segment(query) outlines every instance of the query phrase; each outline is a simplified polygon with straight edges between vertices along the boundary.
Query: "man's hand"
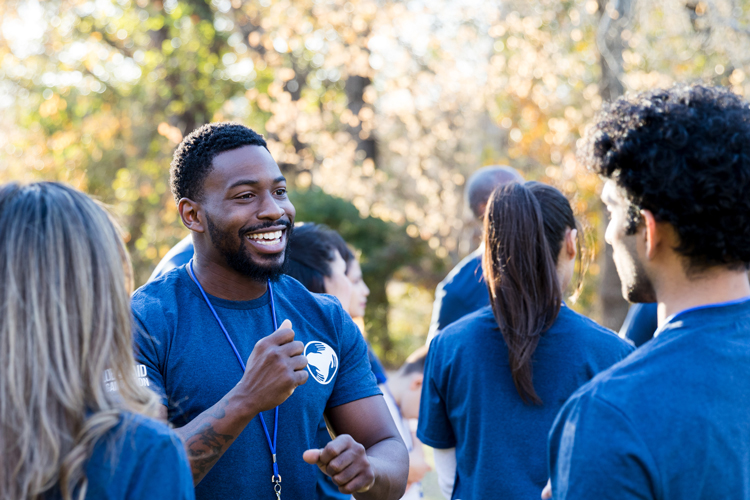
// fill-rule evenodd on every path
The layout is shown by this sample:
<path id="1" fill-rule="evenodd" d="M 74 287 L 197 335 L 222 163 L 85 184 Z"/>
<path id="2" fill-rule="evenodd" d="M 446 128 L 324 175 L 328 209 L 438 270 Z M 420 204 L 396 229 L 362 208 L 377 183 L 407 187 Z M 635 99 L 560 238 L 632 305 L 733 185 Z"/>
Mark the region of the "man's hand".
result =
<path id="1" fill-rule="evenodd" d="M 239 383 L 227 394 L 213 406 L 203 412 L 183 427 L 176 429 L 177 434 L 182 438 L 190 461 L 194 484 L 198 484 L 224 453 L 251 420 L 260 412 L 272 409 L 282 403 L 292 394 L 296 387 L 305 383 L 308 377 L 306 358 L 302 355 L 304 350 L 303 342 L 295 341 L 290 320 L 285 320 L 277 331 L 257 342 L 247 361 L 245 373 Z"/>
<path id="2" fill-rule="evenodd" d="M 322 449 L 312 449 L 304 452 L 303 456 L 304 462 L 317 465 L 326 475 L 330 476 L 339 488 L 340 492 L 347 494 L 366 492 L 375 484 L 375 474 L 364 447 L 355 441 L 351 436 L 344 434 L 337 437 Z"/>
<path id="3" fill-rule="evenodd" d="M 427 472 L 431 470 L 430 465 L 425 461 L 423 457 L 414 457 L 414 455 L 410 454 L 409 471 L 407 482 L 407 489 L 413 484 L 422 480 Z"/>
<path id="4" fill-rule="evenodd" d="M 548 480 L 548 482 L 542 492 L 541 496 L 542 500 L 548 500 L 552 498 L 552 495 L 551 480 Z"/>
<path id="5" fill-rule="evenodd" d="M 277 331 L 257 342 L 247 361 L 245 373 L 236 388 L 245 401 L 252 402 L 249 411 L 254 414 L 272 409 L 284 402 L 294 391 L 297 387 L 305 383 L 308 379 L 307 360 L 303 355 L 304 345 L 301 341 L 294 341 L 294 332 L 290 320 L 285 320 Z"/>

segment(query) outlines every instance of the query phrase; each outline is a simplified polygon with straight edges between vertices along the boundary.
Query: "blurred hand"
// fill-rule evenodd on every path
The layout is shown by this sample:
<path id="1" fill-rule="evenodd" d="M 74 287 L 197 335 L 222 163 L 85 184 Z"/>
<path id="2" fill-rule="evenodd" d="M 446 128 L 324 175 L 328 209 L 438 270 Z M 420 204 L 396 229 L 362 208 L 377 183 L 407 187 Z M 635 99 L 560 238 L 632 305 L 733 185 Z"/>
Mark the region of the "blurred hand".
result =
<path id="1" fill-rule="evenodd" d="M 423 479 L 426 473 L 430 471 L 431 467 L 426 462 L 421 454 L 417 457 L 413 452 L 410 453 L 409 470 L 407 482 L 407 488 Z"/>
<path id="2" fill-rule="evenodd" d="M 351 436 L 344 434 L 337 437 L 322 449 L 313 449 L 305 451 L 303 455 L 303 460 L 308 463 L 317 465 L 323 473 L 330 476 L 341 492 L 347 494 L 366 492 L 374 485 L 375 475 L 364 446 L 356 442 Z"/>

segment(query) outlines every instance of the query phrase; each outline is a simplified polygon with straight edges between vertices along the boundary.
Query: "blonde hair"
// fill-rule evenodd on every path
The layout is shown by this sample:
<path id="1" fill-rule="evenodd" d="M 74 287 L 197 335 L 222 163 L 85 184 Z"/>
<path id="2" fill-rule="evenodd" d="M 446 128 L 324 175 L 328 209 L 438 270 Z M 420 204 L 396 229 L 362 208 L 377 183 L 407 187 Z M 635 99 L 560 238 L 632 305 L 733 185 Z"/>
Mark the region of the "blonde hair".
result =
<path id="1" fill-rule="evenodd" d="M 56 486 L 65 500 L 84 497 L 88 486 L 84 469 L 96 442 L 122 421 L 124 410 L 156 416 L 157 397 L 138 383 L 135 373 L 130 295 L 133 285 L 131 264 L 117 226 L 105 210 L 83 193 L 58 183 L 36 183 L 24 186 L 12 184 L 0 188 L 0 332 L 0 451 L 0 499 L 37 499 Z M 103 382 L 106 369 L 116 381 L 117 391 L 107 390 Z"/>

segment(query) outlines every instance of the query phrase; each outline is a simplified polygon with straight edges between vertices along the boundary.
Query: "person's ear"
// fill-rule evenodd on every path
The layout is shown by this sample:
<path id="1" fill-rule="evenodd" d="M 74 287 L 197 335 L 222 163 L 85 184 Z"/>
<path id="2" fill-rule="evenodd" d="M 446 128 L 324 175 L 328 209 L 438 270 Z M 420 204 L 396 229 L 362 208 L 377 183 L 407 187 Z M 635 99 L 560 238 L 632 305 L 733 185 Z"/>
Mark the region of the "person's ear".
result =
<path id="1" fill-rule="evenodd" d="M 183 223 L 185 227 L 195 232 L 201 233 L 205 232 L 203 217 L 201 210 L 200 204 L 187 198 L 181 198 L 178 204 L 178 210 Z"/>
<path id="2" fill-rule="evenodd" d="M 410 389 L 413 391 L 421 391 L 421 390 L 423 383 L 424 375 L 422 374 L 416 374 L 412 379 L 412 380 L 410 384 Z"/>
<path id="3" fill-rule="evenodd" d="M 577 249 L 577 234 L 578 230 L 574 228 L 567 228 L 565 236 L 565 250 L 569 259 L 572 260 L 576 257 Z"/>
<path id="4" fill-rule="evenodd" d="M 644 225 L 645 251 L 646 258 L 651 260 L 655 257 L 657 248 L 661 240 L 662 235 L 660 233 L 658 225 L 652 212 L 644 209 L 645 210 L 641 210 L 641 214 Z"/>

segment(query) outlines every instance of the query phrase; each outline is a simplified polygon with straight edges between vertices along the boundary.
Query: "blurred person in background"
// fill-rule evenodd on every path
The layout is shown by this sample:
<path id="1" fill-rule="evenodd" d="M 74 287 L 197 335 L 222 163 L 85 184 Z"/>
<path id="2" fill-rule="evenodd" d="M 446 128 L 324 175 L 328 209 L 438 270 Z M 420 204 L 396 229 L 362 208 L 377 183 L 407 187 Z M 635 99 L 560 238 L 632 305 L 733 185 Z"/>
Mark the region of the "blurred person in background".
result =
<path id="1" fill-rule="evenodd" d="M 405 362 L 398 371 L 387 380 L 381 387 L 392 415 L 410 452 L 410 463 L 407 492 L 401 500 L 415 500 L 423 497 L 422 492 L 421 482 L 425 475 L 432 468 L 425 462 L 422 443 L 416 438 L 416 423 L 418 422 L 421 393 L 423 383 L 425 362 L 428 350 L 427 346 L 422 346 L 408 356 Z"/>
<path id="2" fill-rule="evenodd" d="M 631 305 L 619 333 L 620 336 L 629 340 L 638 348 L 653 338 L 654 334 L 658 328 L 657 307 L 657 303 L 646 303 L 640 304 L 636 303 Z"/>
<path id="3" fill-rule="evenodd" d="M 326 226 L 312 223 L 301 223 L 296 225 L 289 243 L 289 261 L 285 273 L 296 279 L 313 293 L 326 293 L 335 296 L 353 318 L 360 318 L 364 315 L 369 289 L 362 278 L 361 269 L 357 258 L 340 235 Z M 403 499 L 421 498 L 421 477 L 416 477 L 425 466 L 421 443 L 415 442 L 416 438 L 401 416 L 399 406 L 389 390 L 388 379 L 379 360 L 368 344 L 368 352 L 372 370 L 384 395 L 385 400 L 410 454 L 410 474 L 408 479 L 409 487 Z M 320 473 L 318 479 L 318 499 L 348 499 L 350 495 L 343 494 L 327 475 Z M 318 434 L 318 447 L 323 448 L 331 439 L 325 421 L 321 421 Z M 399 396 L 406 394 L 406 388 L 397 383 L 396 385 Z M 415 414 L 406 418 L 416 418 Z"/>
<path id="4" fill-rule="evenodd" d="M 547 433 L 560 407 L 572 393 L 596 374 L 626 357 L 633 350 L 632 346 L 612 332 L 570 309 L 563 301 L 563 294 L 573 279 L 577 260 L 579 266 L 577 289 L 581 286 L 583 267 L 580 261 L 580 238 L 570 202 L 556 188 L 536 182 L 513 183 L 497 188 L 488 202 L 484 230 L 485 250 L 483 268 L 492 303 L 452 324 L 438 334 L 431 342 L 426 364 L 417 435 L 421 441 L 435 449 L 435 461 L 440 487 L 446 497 L 455 499 L 480 498 L 524 499 L 537 498 L 548 477 L 546 454 Z"/>
<path id="5" fill-rule="evenodd" d="M 750 499 L 750 284 L 747 273 L 750 261 L 750 104 L 727 88 L 679 85 L 620 98 L 603 110 L 580 144 L 579 157 L 586 166 L 607 178 L 601 197 L 612 216 L 604 238 L 611 246 L 624 297 L 634 303 L 656 303 L 659 327 L 654 337 L 623 362 L 600 374 L 566 402 L 549 434 L 550 488 L 543 495 L 558 500 L 586 498 L 609 499 Z"/>
<path id="6" fill-rule="evenodd" d="M 153 499 L 155 494 L 164 499 L 192 500 L 195 495 L 186 454 L 178 437 L 163 423 L 147 418 L 158 415 L 158 400 L 134 360 L 130 294 L 133 285 L 130 261 L 119 231 L 103 208 L 79 191 L 57 183 L 37 183 L 24 186 L 13 184 L 0 187 L 0 301 L 4 307 L 0 320 L 0 356 L 3 361 L 0 377 L 0 497 L 4 500 L 33 499 Z"/>
<path id="7" fill-rule="evenodd" d="M 437 287 L 427 341 L 429 343 L 436 334 L 450 324 L 470 313 L 489 305 L 490 301 L 483 275 L 482 262 L 484 251 L 484 242 L 477 249 L 459 263 Z M 476 219 L 483 220 L 487 203 L 491 195 L 496 188 L 511 182 L 523 182 L 523 177 L 513 168 L 506 166 L 488 166 L 475 171 L 468 179 L 465 194 L 470 210 Z"/>

